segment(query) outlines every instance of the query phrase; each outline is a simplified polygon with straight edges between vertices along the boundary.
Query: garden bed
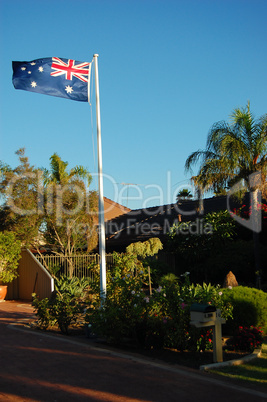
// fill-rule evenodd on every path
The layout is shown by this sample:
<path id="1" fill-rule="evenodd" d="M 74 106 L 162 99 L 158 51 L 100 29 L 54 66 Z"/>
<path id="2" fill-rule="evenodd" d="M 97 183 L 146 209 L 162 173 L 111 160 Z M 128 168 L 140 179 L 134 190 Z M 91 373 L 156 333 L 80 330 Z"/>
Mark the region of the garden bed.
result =
<path id="1" fill-rule="evenodd" d="M 195 369 L 199 369 L 199 366 L 213 363 L 213 351 L 211 350 L 203 352 L 179 351 L 175 349 L 166 348 L 160 349 L 143 349 L 139 347 L 129 339 L 124 341 L 119 344 L 112 344 L 100 338 L 95 337 L 87 338 L 83 327 L 72 325 L 69 329 L 69 335 L 64 335 L 56 326 L 49 328 L 43 332 L 53 334 L 64 337 L 67 337 L 84 343 L 91 344 L 95 347 L 137 355 L 171 364 L 175 364 Z M 228 361 L 242 358 L 248 355 L 248 352 L 243 352 L 224 350 L 223 353 L 223 361 Z M 42 331 L 35 326 L 35 321 L 31 321 L 28 326 L 37 331 Z"/>
<path id="2" fill-rule="evenodd" d="M 104 347 L 115 349 L 124 352 L 137 354 L 141 356 L 147 357 L 153 359 L 162 361 L 167 363 L 180 365 L 192 368 L 197 369 L 202 365 L 210 364 L 213 363 L 213 350 L 203 352 L 179 351 L 175 349 L 164 348 L 162 349 L 142 349 L 135 346 L 125 343 L 118 345 L 111 345 L 103 341 L 96 341 L 96 342 L 99 346 Z M 248 352 L 227 351 L 229 350 L 223 352 L 223 361 L 228 361 L 232 360 L 239 359 L 248 355 Z"/>

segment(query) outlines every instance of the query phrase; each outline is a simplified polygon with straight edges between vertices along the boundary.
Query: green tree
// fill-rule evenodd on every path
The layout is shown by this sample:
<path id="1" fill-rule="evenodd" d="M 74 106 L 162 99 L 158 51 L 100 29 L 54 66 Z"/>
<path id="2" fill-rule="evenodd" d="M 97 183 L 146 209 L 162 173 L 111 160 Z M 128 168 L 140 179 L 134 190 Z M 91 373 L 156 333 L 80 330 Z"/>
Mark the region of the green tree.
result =
<path id="1" fill-rule="evenodd" d="M 132 243 L 126 248 L 126 254 L 134 256 L 136 259 L 140 261 L 147 270 L 148 274 L 148 279 L 149 291 L 151 295 L 152 293 L 152 284 L 151 277 L 150 262 L 149 258 L 153 256 L 159 252 L 159 250 L 163 249 L 163 246 L 159 238 L 151 238 L 146 241 L 142 242 L 138 242 Z"/>
<path id="2" fill-rule="evenodd" d="M 151 238 L 146 241 L 142 242 L 138 242 L 132 243 L 128 246 L 127 245 L 126 252 L 128 254 L 132 254 L 143 259 L 153 256 L 159 252 L 163 247 L 162 243 L 161 242 L 158 238 Z"/>
<path id="3" fill-rule="evenodd" d="M 3 162 L 0 163 L 0 192 L 3 204 L 0 210 L 0 230 L 12 231 L 24 247 L 30 247 L 39 250 L 40 246 L 45 244 L 54 254 L 67 257 L 69 261 L 70 276 L 73 272 L 72 258 L 68 258 L 78 251 L 91 250 L 97 245 L 97 233 L 96 229 L 97 217 L 97 192 L 88 190 L 92 179 L 88 171 L 81 166 L 77 166 L 72 169 L 68 170 L 68 163 L 63 161 L 56 153 L 50 157 L 50 170 L 44 169 L 38 169 L 30 165 L 23 148 L 16 152 L 21 163 L 14 169 Z"/>
<path id="4" fill-rule="evenodd" d="M 220 194 L 225 190 L 241 180 L 245 180 L 250 191 L 266 190 L 267 160 L 267 113 L 256 120 L 250 110 L 249 102 L 246 108 L 236 108 L 231 115 L 231 125 L 224 121 L 218 122 L 213 125 L 208 135 L 206 149 L 193 152 L 186 160 L 185 167 L 187 171 L 191 170 L 192 166 L 198 162 L 201 162 L 197 180 L 205 190 L 210 189 Z M 250 180 L 253 173 L 261 173 L 261 180 Z"/>
<path id="5" fill-rule="evenodd" d="M 258 232 L 259 225 L 257 209 L 260 192 L 266 192 L 267 158 L 267 114 L 263 115 L 259 119 L 255 119 L 250 109 L 249 101 L 246 108 L 236 108 L 231 115 L 231 124 L 221 121 L 214 124 L 211 129 L 208 135 L 206 149 L 193 152 L 186 160 L 185 167 L 187 171 L 191 170 L 192 166 L 200 161 L 200 168 L 197 177 L 197 182 L 200 187 L 205 190 L 211 189 L 216 193 L 220 193 L 242 181 L 245 181 L 247 190 L 251 192 L 252 196 L 251 208 L 254 240 L 255 248 L 255 264 L 256 272 L 260 271 Z"/>
<path id="6" fill-rule="evenodd" d="M 185 188 L 185 189 L 180 190 L 177 195 L 176 199 L 178 200 L 176 201 L 183 200 L 191 199 L 193 196 L 189 190 Z"/>
<path id="7" fill-rule="evenodd" d="M 228 211 L 222 211 L 206 214 L 202 220 L 184 222 L 180 222 L 172 226 L 169 233 L 169 238 L 168 245 L 170 250 L 178 253 L 185 258 L 185 260 L 191 263 L 202 261 L 209 257 L 212 253 L 216 253 L 224 247 L 225 243 L 234 238 L 235 234 L 235 222 L 231 217 Z"/>
<path id="8" fill-rule="evenodd" d="M 92 178 L 89 172 L 81 166 L 76 166 L 68 171 L 68 163 L 63 161 L 55 152 L 50 159 L 50 170 L 44 170 L 44 179 L 46 200 L 44 214 L 43 233 L 46 243 L 50 248 L 54 254 L 66 257 L 68 261 L 70 277 L 74 270 L 73 262 L 71 256 L 76 253 L 85 249 L 90 250 L 94 248 L 97 244 L 96 218 L 97 214 L 97 195 L 95 191 L 86 191 L 91 182 Z"/>
<path id="9" fill-rule="evenodd" d="M 39 241 L 39 230 L 42 220 L 40 205 L 42 186 L 41 182 L 42 178 L 41 170 L 37 169 L 29 164 L 28 158 L 25 155 L 25 149 L 23 148 L 16 152 L 19 158 L 20 163 L 17 167 L 13 169 L 5 163 L 0 162 L 0 192 L 3 203 L 0 213 L 0 230 L 13 231 L 17 239 L 20 240 L 22 245 L 27 247 L 32 246 Z"/>
<path id="10" fill-rule="evenodd" d="M 11 281 L 18 276 L 17 270 L 20 257 L 21 245 L 20 241 L 16 240 L 15 235 L 11 232 L 0 232 L 0 282 L 7 283 Z"/>
<path id="11" fill-rule="evenodd" d="M 249 190 L 252 191 L 265 188 L 265 184 L 267 171 L 267 113 L 257 120 L 255 119 L 250 110 L 249 102 L 246 108 L 236 108 L 231 115 L 231 124 L 221 121 L 216 123 L 212 126 L 207 139 L 206 149 L 193 152 L 186 160 L 185 167 L 187 171 L 191 170 L 192 166 L 198 162 L 201 162 L 198 176 L 198 182 L 205 189 L 211 189 L 217 193 L 220 193 L 242 179 L 246 180 Z M 260 172 L 262 180 L 258 183 L 252 183 L 250 179 L 251 174 Z"/>

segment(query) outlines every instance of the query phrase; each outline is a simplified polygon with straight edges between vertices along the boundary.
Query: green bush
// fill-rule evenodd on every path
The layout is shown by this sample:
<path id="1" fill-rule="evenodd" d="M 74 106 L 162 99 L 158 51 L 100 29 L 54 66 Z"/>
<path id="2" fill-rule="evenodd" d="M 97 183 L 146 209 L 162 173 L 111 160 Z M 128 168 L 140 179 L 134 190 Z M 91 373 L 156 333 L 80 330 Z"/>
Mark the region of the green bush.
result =
<path id="1" fill-rule="evenodd" d="M 41 300 L 39 300 L 37 296 L 34 292 L 32 295 L 33 297 L 32 305 L 36 314 L 37 318 L 38 318 L 37 323 L 38 328 L 45 330 L 49 327 L 54 325 L 56 321 L 55 320 L 50 313 L 50 309 L 49 308 L 50 306 L 48 297 Z"/>
<path id="2" fill-rule="evenodd" d="M 173 275 L 164 276 L 158 285 L 150 293 L 148 289 L 148 272 L 141 262 L 137 265 L 132 263 L 131 255 L 124 255 L 119 258 L 113 270 L 107 274 L 107 293 L 104 305 L 100 308 L 99 298 L 95 300 L 87 310 L 86 320 L 92 332 L 114 343 L 120 343 L 126 338 L 131 338 L 138 346 L 146 349 L 168 347 L 183 350 L 189 349 L 199 351 L 211 346 L 210 337 L 210 332 L 205 329 L 198 329 L 190 325 L 190 307 L 192 303 L 197 302 L 209 303 L 220 309 L 225 319 L 231 317 L 232 312 L 230 304 L 221 298 L 221 289 L 208 284 L 194 285 L 189 282 L 189 272 L 178 278 Z"/>
<path id="3" fill-rule="evenodd" d="M 252 326 L 250 327 L 244 327 L 240 326 L 235 332 L 233 337 L 230 342 L 230 346 L 231 344 L 235 350 L 251 352 L 252 353 L 253 352 L 255 348 L 259 348 L 262 345 L 263 341 L 263 331 L 257 328 Z"/>
<path id="4" fill-rule="evenodd" d="M 20 252 L 21 254 L 21 245 L 20 241 L 16 240 L 16 238 L 13 232 L 3 231 L 5 232 L 0 232 L 0 281 L 4 283 L 8 283 L 18 276 L 18 270 L 19 260 L 21 257 Z"/>
<path id="5" fill-rule="evenodd" d="M 83 278 L 82 279 L 74 278 L 69 278 L 62 276 L 58 279 L 56 279 L 55 284 L 56 290 L 51 295 L 50 299 L 46 298 L 40 301 L 37 296 L 33 293 L 33 300 L 32 304 L 35 309 L 38 320 L 38 326 L 43 329 L 46 329 L 55 325 L 59 327 L 62 333 L 69 334 L 69 325 L 76 323 L 79 319 L 83 320 L 85 304 L 88 300 L 88 293 L 89 281 Z"/>
<path id="6" fill-rule="evenodd" d="M 136 333 L 136 324 L 140 321 L 146 310 L 146 294 L 143 288 L 147 282 L 147 273 L 143 272 L 142 265 L 138 266 L 133 266 L 131 257 L 127 258 L 118 255 L 116 259 L 117 264 L 112 271 L 107 271 L 107 293 L 104 305 L 100 309 L 100 299 L 96 297 L 94 301 L 88 305 L 87 316 L 86 321 L 92 325 L 92 330 L 100 336 L 106 337 L 110 342 L 117 343 L 121 342 L 122 338 L 129 337 Z M 94 295 L 99 294 L 99 285 L 97 281 L 93 290 Z"/>
<path id="7" fill-rule="evenodd" d="M 238 286 L 231 289 L 224 289 L 222 297 L 225 302 L 229 302 L 233 307 L 233 319 L 229 320 L 225 328 L 225 331 L 230 331 L 229 335 L 232 335 L 234 331 L 238 329 L 240 326 L 244 327 L 248 327 L 253 326 L 262 328 L 265 334 L 267 334 L 267 294 L 264 292 L 255 288 L 244 287 L 242 286 Z"/>

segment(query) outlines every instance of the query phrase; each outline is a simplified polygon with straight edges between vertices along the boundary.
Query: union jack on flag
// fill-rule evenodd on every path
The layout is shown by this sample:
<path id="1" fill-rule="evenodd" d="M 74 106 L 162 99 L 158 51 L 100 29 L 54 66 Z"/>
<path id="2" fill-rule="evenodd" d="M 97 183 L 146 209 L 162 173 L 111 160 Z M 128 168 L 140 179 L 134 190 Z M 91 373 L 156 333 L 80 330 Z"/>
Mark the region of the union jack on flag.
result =
<path id="1" fill-rule="evenodd" d="M 73 75 L 84 82 L 88 82 L 88 78 L 86 78 L 86 76 L 88 77 L 88 74 L 90 63 L 86 62 L 78 64 L 75 65 L 75 60 L 68 60 L 67 64 L 63 60 L 59 58 L 53 57 L 52 60 L 53 62 L 51 68 L 55 70 L 54 72 L 51 72 L 51 76 L 57 76 L 65 74 L 65 78 L 68 80 L 72 80 Z"/>
<path id="2" fill-rule="evenodd" d="M 87 62 L 82 62 L 63 58 L 54 57 L 50 58 L 37 59 L 29 62 L 12 62 L 13 70 L 13 74 L 12 81 L 15 88 L 38 93 L 65 98 L 78 101 L 89 101 L 90 83 L 91 67 L 91 63 Z"/>

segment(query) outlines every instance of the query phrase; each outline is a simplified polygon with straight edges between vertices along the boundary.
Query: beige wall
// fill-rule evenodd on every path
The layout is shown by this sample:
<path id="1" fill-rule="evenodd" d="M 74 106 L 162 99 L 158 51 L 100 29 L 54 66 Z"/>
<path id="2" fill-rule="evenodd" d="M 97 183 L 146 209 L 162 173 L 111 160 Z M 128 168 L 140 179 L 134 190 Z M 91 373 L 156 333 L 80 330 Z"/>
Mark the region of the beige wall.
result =
<path id="1" fill-rule="evenodd" d="M 12 283 L 8 285 L 7 299 L 32 300 L 32 292 L 36 293 L 39 298 L 42 299 L 50 296 L 51 293 L 54 289 L 54 280 L 48 272 L 40 263 L 29 250 L 22 250 L 21 257 L 18 270 L 19 277 L 12 282 Z"/>

